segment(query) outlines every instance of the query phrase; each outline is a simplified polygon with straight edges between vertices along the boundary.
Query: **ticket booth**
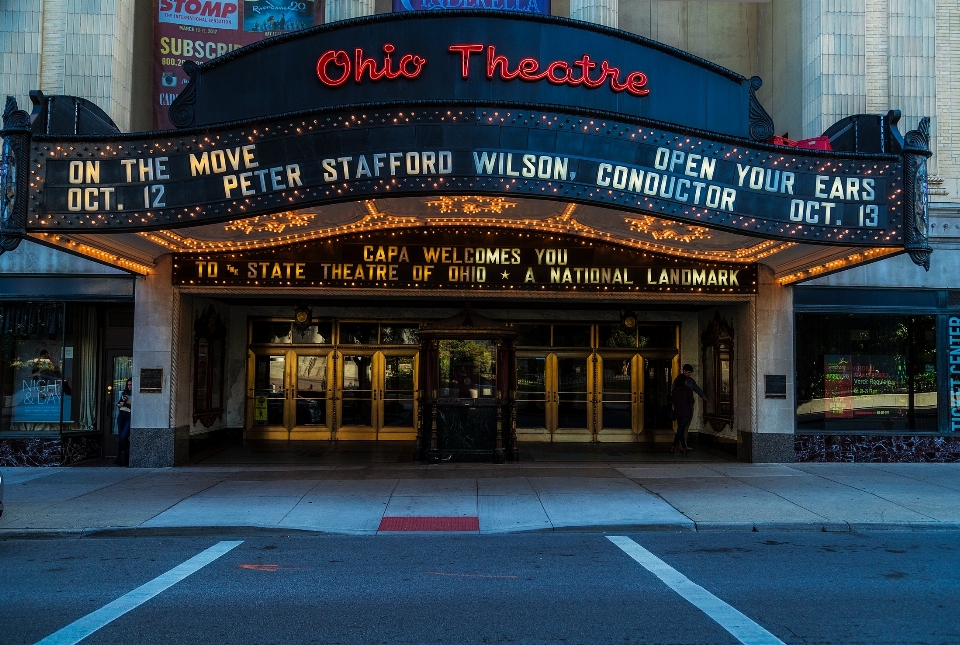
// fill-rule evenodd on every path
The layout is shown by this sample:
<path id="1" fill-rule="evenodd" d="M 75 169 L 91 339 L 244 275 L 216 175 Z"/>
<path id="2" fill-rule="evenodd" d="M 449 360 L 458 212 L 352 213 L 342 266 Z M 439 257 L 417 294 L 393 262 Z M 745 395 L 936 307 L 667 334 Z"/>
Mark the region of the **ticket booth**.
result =
<path id="1" fill-rule="evenodd" d="M 423 373 L 421 388 L 416 452 L 419 459 L 434 463 L 449 460 L 491 460 L 495 463 L 504 463 L 507 458 L 516 459 L 516 384 L 515 329 L 498 322 L 490 320 L 468 309 L 453 317 L 424 327 L 420 332 Z"/>

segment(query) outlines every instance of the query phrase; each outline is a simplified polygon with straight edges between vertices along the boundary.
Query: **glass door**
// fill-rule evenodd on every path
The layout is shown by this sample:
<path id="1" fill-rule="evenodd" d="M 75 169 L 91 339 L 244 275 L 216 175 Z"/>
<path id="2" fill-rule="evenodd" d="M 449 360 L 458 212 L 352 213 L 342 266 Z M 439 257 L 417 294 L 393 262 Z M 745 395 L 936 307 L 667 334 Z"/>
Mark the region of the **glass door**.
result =
<path id="1" fill-rule="evenodd" d="M 518 352 L 516 360 L 517 370 L 516 401 L 516 420 L 518 440 L 549 441 L 549 434 L 555 427 L 555 414 L 556 408 L 554 401 L 556 390 L 554 383 L 555 379 L 547 377 L 555 375 L 555 356 L 551 354 L 530 354 Z"/>
<path id="2" fill-rule="evenodd" d="M 337 385 L 338 413 L 335 438 L 346 440 L 412 440 L 416 438 L 416 417 L 417 413 L 416 386 L 418 375 L 417 353 L 406 350 L 387 350 L 373 351 L 341 351 L 337 360 L 339 377 Z"/>
<path id="3" fill-rule="evenodd" d="M 249 376 L 248 418 L 250 420 L 247 438 L 256 439 L 288 439 L 291 421 L 288 417 L 286 402 L 289 389 L 289 380 L 287 372 L 287 352 L 282 353 L 255 353 L 252 360 L 252 369 Z"/>
<path id="4" fill-rule="evenodd" d="M 416 395 L 416 385 L 418 381 L 417 354 L 400 353 L 389 350 L 380 354 L 382 361 L 382 380 L 377 397 L 378 439 L 411 440 L 416 439 L 417 404 Z"/>
<path id="5" fill-rule="evenodd" d="M 593 441 L 593 426 L 592 419 L 595 403 L 594 391 L 595 385 L 592 371 L 594 355 L 586 354 L 571 355 L 557 354 L 556 359 L 555 428 L 553 441 Z"/>
<path id="6" fill-rule="evenodd" d="M 330 425 L 329 420 L 331 416 L 328 380 L 330 352 L 310 352 L 292 351 L 292 356 L 295 366 L 293 370 L 294 379 L 291 389 L 293 396 L 293 426 L 291 430 L 291 439 L 304 439 L 319 440 L 331 438 Z"/>
<path id="7" fill-rule="evenodd" d="M 610 354 L 601 356 L 602 374 L 599 385 L 598 399 L 600 403 L 598 441 L 632 441 L 643 428 L 643 379 L 639 377 L 642 373 L 643 358 L 639 355 L 617 354 Z"/>
<path id="8" fill-rule="evenodd" d="M 107 350 L 105 358 L 106 369 L 108 370 L 105 396 L 103 404 L 105 413 L 100 416 L 104 441 L 103 456 L 116 457 L 118 448 L 118 430 L 117 421 L 119 410 L 117 405 L 121 392 L 124 388 L 127 379 L 132 377 L 132 357 L 126 350 Z"/>
<path id="9" fill-rule="evenodd" d="M 644 369 L 644 381 L 645 403 L 643 410 L 643 427 L 649 429 L 673 429 L 673 423 L 669 416 L 671 405 L 671 394 L 673 377 L 676 372 L 676 365 L 677 359 L 658 358 L 645 360 Z"/>
<path id="10" fill-rule="evenodd" d="M 376 352 L 360 352 L 350 351 L 340 353 L 339 366 L 340 379 L 338 385 L 340 402 L 336 435 L 338 439 L 375 439 L 378 416 L 375 402 L 378 391 L 374 386 Z"/>
<path id="11" fill-rule="evenodd" d="M 291 350 L 282 351 L 255 351 L 252 360 L 252 369 L 249 377 L 248 420 L 247 439 L 283 439 L 317 440 L 330 438 L 330 411 L 328 377 L 330 362 L 329 351 Z"/>

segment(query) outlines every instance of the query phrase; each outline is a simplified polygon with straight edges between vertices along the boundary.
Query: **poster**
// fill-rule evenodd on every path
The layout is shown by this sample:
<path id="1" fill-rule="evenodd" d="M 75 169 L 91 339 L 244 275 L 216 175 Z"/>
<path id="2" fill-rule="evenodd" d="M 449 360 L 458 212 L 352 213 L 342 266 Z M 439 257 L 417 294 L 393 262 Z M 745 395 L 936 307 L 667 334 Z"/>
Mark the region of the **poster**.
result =
<path id="1" fill-rule="evenodd" d="M 190 80 L 181 67 L 187 61 L 205 63 L 241 47 L 269 37 L 308 28 L 323 22 L 323 0 L 155 0 L 154 49 L 154 130 L 174 129 L 168 117 L 169 107 Z"/>
<path id="2" fill-rule="evenodd" d="M 72 347 L 69 362 L 64 360 L 60 341 L 28 340 L 17 344 L 14 379 L 15 387 L 12 423 L 60 423 L 62 409 L 65 422 L 70 420 L 72 388 L 70 382 L 70 369 L 72 362 Z"/>
<path id="3" fill-rule="evenodd" d="M 824 393 L 826 401 L 825 419 L 853 418 L 853 380 L 852 357 L 848 355 L 824 355 Z"/>

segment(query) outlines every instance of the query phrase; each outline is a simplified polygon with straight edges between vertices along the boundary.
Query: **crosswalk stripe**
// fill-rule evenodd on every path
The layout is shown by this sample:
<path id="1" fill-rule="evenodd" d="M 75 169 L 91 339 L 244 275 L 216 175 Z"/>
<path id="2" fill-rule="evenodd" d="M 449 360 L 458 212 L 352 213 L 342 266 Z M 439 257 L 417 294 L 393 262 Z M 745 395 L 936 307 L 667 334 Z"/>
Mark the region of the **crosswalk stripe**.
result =
<path id="1" fill-rule="evenodd" d="M 217 559 L 242 543 L 242 541 L 222 541 L 172 569 L 122 596 L 101 608 L 79 619 L 38 642 L 36 645 L 74 645 L 116 619 L 139 606 Z"/>
<path id="2" fill-rule="evenodd" d="M 655 575 L 675 592 L 702 611 L 744 645 L 785 645 L 781 640 L 739 611 L 692 581 L 628 537 L 622 536 L 607 536 L 609 540 L 646 569 Z"/>

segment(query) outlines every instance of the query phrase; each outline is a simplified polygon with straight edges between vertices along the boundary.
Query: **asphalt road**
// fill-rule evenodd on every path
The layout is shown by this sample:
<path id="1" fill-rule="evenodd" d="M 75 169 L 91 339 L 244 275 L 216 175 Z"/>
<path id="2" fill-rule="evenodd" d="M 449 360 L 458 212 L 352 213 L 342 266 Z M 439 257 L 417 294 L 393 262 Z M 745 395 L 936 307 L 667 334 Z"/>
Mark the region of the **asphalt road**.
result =
<path id="1" fill-rule="evenodd" d="M 648 644 L 741 644 L 714 616 L 701 611 L 663 581 L 674 571 L 705 590 L 704 597 L 722 600 L 774 638 L 788 644 L 960 644 L 960 532 L 852 533 L 632 533 L 628 537 L 668 565 L 656 576 L 602 534 L 428 535 L 238 537 L 244 541 L 155 595 L 80 640 L 85 644 L 260 644 L 301 643 L 388 644 L 425 643 Z M 64 628 L 184 563 L 230 537 L 27 540 L 0 541 L 0 645 L 30 645 L 55 634 L 57 643 L 77 642 L 76 628 Z"/>

